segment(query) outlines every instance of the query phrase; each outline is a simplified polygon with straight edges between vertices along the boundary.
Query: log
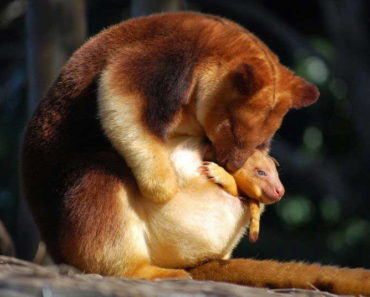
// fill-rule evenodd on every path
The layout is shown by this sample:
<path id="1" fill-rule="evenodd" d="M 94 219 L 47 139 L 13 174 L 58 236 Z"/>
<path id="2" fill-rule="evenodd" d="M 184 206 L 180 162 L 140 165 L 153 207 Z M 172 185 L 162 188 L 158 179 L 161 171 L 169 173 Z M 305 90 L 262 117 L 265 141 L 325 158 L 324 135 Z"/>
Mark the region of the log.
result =
<path id="1" fill-rule="evenodd" d="M 298 295 L 304 297 L 332 297 L 336 295 L 315 291 L 289 289 L 279 290 L 271 290 L 260 288 L 253 288 L 245 286 L 207 281 L 183 280 L 163 280 L 149 281 L 119 278 L 115 277 L 105 277 L 95 274 L 84 274 L 73 268 L 65 265 L 43 267 L 35 264 L 9 257 L 4 256 L 0 256 L 0 296 L 15 297 L 71 297 L 134 297 L 138 296 L 143 297 L 184 297 L 188 296 L 205 297 L 272 297 L 276 296 L 289 297 Z"/>

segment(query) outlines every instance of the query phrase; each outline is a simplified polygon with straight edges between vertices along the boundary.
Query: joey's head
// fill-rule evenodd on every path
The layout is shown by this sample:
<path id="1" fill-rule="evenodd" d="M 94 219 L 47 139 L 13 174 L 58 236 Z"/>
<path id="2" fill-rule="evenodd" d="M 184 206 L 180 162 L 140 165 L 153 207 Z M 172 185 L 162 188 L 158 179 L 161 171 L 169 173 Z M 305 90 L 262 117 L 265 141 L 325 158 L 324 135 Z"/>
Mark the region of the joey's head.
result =
<path id="1" fill-rule="evenodd" d="M 284 187 L 280 181 L 276 166 L 278 165 L 277 161 L 268 155 L 258 150 L 255 150 L 242 167 L 233 173 L 233 175 L 239 188 L 240 192 L 249 197 L 266 204 L 271 204 L 279 201 L 285 193 Z"/>

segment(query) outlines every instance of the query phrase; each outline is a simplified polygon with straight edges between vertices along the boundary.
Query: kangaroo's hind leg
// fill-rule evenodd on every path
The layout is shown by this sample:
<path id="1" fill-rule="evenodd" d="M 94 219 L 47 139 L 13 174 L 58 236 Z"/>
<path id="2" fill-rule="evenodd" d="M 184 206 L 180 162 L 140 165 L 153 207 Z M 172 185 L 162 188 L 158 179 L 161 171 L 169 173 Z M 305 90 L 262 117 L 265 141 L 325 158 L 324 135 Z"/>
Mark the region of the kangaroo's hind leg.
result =
<path id="1" fill-rule="evenodd" d="M 63 261 L 80 269 L 85 272 L 124 277 L 130 277 L 147 279 L 164 278 L 190 278 L 189 274 L 183 270 L 165 269 L 151 265 L 148 249 L 145 239 L 145 224 L 144 217 L 140 215 L 140 202 L 142 198 L 130 171 L 118 154 L 103 152 L 85 154 L 71 160 L 65 173 L 64 180 L 67 186 L 63 201 L 63 213 L 60 240 L 61 253 Z"/>

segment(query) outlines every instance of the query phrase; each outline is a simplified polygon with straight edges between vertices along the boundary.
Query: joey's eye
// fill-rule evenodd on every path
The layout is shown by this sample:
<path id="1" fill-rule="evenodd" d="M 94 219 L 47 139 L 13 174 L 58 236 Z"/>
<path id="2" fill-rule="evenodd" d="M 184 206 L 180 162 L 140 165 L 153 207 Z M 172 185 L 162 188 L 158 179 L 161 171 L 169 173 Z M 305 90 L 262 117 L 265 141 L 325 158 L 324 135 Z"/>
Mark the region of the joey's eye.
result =
<path id="1" fill-rule="evenodd" d="M 261 176 L 266 176 L 266 172 L 262 170 L 257 170 L 257 174 Z"/>

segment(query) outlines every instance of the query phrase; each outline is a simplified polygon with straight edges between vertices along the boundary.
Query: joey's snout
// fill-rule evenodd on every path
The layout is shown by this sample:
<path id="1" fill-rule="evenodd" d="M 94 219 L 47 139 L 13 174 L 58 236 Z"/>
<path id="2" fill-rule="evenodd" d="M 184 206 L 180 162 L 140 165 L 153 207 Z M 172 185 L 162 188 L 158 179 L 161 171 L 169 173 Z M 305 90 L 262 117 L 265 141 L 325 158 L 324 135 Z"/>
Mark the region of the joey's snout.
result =
<path id="1" fill-rule="evenodd" d="M 268 189 L 263 189 L 263 195 L 265 199 L 263 199 L 263 203 L 268 204 L 272 204 L 277 202 L 281 200 L 285 193 L 285 189 L 283 185 L 282 185 L 280 181 L 279 183 L 271 185 L 271 187 L 266 188 Z"/>
<path id="2" fill-rule="evenodd" d="M 285 193 L 285 188 L 280 183 L 280 185 L 275 187 L 274 189 L 274 193 L 276 201 L 278 201 L 282 198 Z"/>

